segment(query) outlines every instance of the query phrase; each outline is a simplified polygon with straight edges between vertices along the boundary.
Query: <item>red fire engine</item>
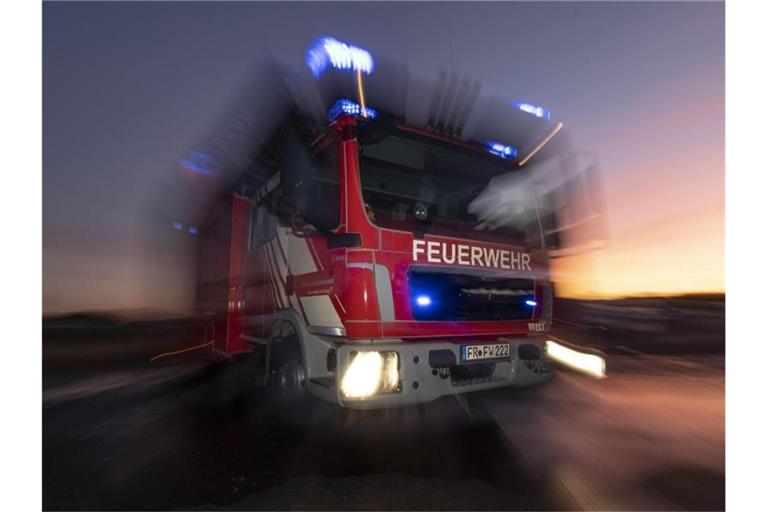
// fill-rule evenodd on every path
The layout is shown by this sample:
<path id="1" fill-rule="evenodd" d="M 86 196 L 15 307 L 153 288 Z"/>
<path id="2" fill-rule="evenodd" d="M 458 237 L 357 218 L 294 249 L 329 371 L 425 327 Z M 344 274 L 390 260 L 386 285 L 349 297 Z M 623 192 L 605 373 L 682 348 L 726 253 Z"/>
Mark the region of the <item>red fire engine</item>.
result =
<path id="1" fill-rule="evenodd" d="M 442 396 L 505 386 L 524 386 L 548 380 L 552 372 L 543 343 L 551 322 L 553 293 L 548 274 L 548 251 L 556 234 L 552 194 L 540 194 L 528 169 L 566 165 L 545 147 L 561 128 L 542 108 L 520 103 L 514 107 L 529 128 L 519 144 L 464 140 L 439 127 L 439 118 L 423 127 L 409 125 L 399 117 L 365 106 L 361 79 L 367 63 L 363 50 L 327 38 L 307 54 L 316 60 L 313 72 L 323 65 L 357 70 L 358 100 L 341 99 L 332 105 L 327 121 L 293 111 L 262 153 L 262 173 L 256 186 L 242 187 L 224 196 L 200 230 L 198 308 L 210 317 L 217 352 L 228 356 L 260 350 L 269 384 L 288 396 L 305 393 L 348 408 L 377 408 L 427 402 Z"/>

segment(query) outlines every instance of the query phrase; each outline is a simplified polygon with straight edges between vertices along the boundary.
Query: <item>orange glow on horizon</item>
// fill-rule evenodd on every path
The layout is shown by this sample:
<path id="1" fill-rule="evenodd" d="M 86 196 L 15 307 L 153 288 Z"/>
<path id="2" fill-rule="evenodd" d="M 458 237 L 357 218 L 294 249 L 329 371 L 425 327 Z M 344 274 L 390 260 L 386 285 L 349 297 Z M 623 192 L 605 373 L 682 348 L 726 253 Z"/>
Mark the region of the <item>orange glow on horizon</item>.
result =
<path id="1" fill-rule="evenodd" d="M 591 252 L 552 261 L 553 280 L 558 284 L 557 294 L 561 297 L 595 299 L 607 299 L 646 295 L 676 295 L 692 293 L 724 293 L 724 221 L 722 209 L 714 207 L 707 210 L 693 211 L 685 215 L 637 227 L 630 227 L 615 234 L 604 248 Z"/>
<path id="2" fill-rule="evenodd" d="M 704 66 L 692 69 L 675 80 L 656 84 L 641 98 L 627 104 L 621 116 L 589 132 L 574 132 L 574 138 L 579 145 L 593 148 L 599 156 L 603 179 L 602 192 L 605 202 L 605 245 L 602 249 L 552 261 L 553 280 L 558 284 L 558 296 L 603 299 L 648 295 L 676 295 L 694 293 L 723 293 L 725 289 L 724 268 L 725 230 L 724 92 L 722 86 L 712 81 L 710 69 Z M 653 98 L 667 98 L 662 107 L 653 102 Z M 701 88 L 702 82 L 711 84 L 705 95 Z"/>

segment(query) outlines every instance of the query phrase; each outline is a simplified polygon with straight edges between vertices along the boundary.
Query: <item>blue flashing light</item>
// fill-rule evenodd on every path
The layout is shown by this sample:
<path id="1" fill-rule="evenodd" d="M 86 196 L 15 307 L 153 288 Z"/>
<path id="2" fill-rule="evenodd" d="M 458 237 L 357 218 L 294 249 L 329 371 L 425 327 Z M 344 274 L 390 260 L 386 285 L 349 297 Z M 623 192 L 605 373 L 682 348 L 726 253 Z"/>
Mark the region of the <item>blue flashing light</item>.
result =
<path id="1" fill-rule="evenodd" d="M 374 69 L 374 62 L 370 53 L 362 48 L 347 44 L 330 37 L 320 37 L 309 46 L 306 52 L 305 61 L 315 78 L 319 77 L 329 66 L 342 71 L 360 71 L 366 74 L 371 74 Z"/>
<path id="2" fill-rule="evenodd" d="M 188 233 L 192 235 L 197 235 L 198 231 L 196 227 L 194 226 L 189 226 L 188 229 Z"/>
<path id="3" fill-rule="evenodd" d="M 515 102 L 514 104 L 521 110 L 537 117 L 540 118 L 550 119 L 551 112 L 543 107 L 534 105 L 524 102 Z"/>
<path id="4" fill-rule="evenodd" d="M 416 304 L 421 307 L 425 307 L 430 306 L 432 302 L 430 297 L 426 295 L 420 295 L 416 297 Z"/>
<path id="5" fill-rule="evenodd" d="M 525 304 L 529 306 L 533 307 L 537 306 L 537 302 L 534 300 L 529 299 L 525 301 Z"/>
<path id="6" fill-rule="evenodd" d="M 330 123 L 332 123 L 340 117 L 344 115 L 348 115 L 361 116 L 361 106 L 352 100 L 342 98 L 337 101 L 329 110 L 328 118 Z M 372 119 L 378 115 L 376 111 L 367 107 L 365 109 L 365 118 Z"/>
<path id="7" fill-rule="evenodd" d="M 488 152 L 497 156 L 504 159 L 513 158 L 517 157 L 517 149 L 511 146 L 502 144 L 497 142 L 489 142 L 487 145 Z"/>
<path id="8" fill-rule="evenodd" d="M 173 223 L 173 228 L 176 230 L 181 231 L 183 228 L 183 226 L 181 222 L 176 221 L 176 222 Z"/>
<path id="9" fill-rule="evenodd" d="M 216 173 L 211 169 L 213 162 L 213 157 L 206 153 L 198 151 L 194 151 L 190 153 L 189 158 L 181 162 L 181 166 L 186 170 L 190 171 L 197 174 L 208 175 L 213 175 Z"/>

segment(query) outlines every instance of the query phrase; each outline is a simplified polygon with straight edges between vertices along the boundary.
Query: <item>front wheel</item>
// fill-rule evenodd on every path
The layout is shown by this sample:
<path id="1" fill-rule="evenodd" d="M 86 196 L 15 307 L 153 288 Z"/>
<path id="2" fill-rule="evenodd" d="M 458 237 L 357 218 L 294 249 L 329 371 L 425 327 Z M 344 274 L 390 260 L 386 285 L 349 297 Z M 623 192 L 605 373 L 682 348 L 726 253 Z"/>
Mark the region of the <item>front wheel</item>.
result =
<path id="1" fill-rule="evenodd" d="M 306 393 L 306 377 L 303 364 L 300 359 L 294 357 L 284 360 L 276 359 L 270 369 L 270 390 L 281 402 L 290 403 L 300 401 Z"/>
<path id="2" fill-rule="evenodd" d="M 307 391 L 307 377 L 297 336 L 292 335 L 287 337 L 272 340 L 270 350 L 269 373 L 267 388 L 272 418 L 281 424 L 288 426 L 300 426 L 306 423 L 311 416 L 314 401 Z"/>

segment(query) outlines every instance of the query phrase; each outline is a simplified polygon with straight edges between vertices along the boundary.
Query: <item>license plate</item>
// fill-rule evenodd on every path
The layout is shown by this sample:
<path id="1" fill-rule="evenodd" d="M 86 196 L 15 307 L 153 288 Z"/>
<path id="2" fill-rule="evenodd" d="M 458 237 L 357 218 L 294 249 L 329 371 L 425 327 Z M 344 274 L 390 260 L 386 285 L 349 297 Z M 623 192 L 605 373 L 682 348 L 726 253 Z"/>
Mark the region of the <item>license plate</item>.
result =
<path id="1" fill-rule="evenodd" d="M 490 359 L 494 359 L 509 358 L 510 354 L 510 344 L 481 344 L 477 345 L 461 345 L 461 361 L 472 361 Z"/>

